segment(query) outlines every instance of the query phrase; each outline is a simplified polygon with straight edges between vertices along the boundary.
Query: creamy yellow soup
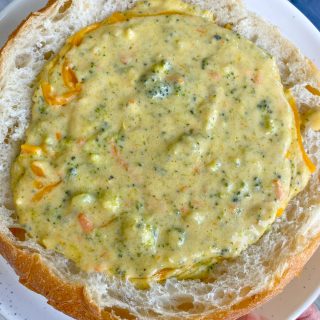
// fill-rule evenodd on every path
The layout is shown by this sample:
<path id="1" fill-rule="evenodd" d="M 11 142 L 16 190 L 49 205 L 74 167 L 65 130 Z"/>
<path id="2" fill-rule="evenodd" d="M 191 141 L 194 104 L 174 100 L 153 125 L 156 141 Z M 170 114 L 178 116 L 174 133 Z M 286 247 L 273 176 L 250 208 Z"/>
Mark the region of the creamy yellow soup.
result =
<path id="1" fill-rule="evenodd" d="M 103 22 L 89 27 L 69 39 L 59 55 L 45 67 L 36 86 L 33 99 L 32 118 L 24 143 L 12 169 L 12 181 L 15 203 L 20 222 L 31 238 L 73 260 L 82 270 L 103 272 L 132 280 L 139 285 L 172 277 L 183 279 L 206 277 L 213 265 L 223 259 L 237 256 L 252 243 L 256 242 L 282 212 L 290 199 L 305 186 L 310 175 L 305 158 L 298 141 L 297 122 L 286 98 L 274 58 L 249 41 L 230 31 L 215 24 L 208 13 L 192 8 L 181 2 L 171 1 L 145 1 L 128 13 L 117 13 Z"/>

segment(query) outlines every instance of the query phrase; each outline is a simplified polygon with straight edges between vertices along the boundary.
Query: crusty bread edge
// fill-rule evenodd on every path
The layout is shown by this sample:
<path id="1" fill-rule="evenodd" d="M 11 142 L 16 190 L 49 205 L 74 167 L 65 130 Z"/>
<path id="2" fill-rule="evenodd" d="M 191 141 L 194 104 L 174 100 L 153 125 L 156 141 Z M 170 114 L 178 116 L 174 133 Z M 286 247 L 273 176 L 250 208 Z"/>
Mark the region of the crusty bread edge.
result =
<path id="1" fill-rule="evenodd" d="M 48 303 L 57 309 L 79 320 L 105 320 L 121 318 L 128 319 L 134 319 L 135 317 L 129 314 L 127 310 L 119 309 L 113 309 L 101 310 L 90 298 L 86 293 L 85 286 L 80 283 L 73 283 L 67 282 L 56 275 L 50 269 L 47 264 L 44 263 L 39 254 L 23 249 L 18 248 L 9 238 L 0 233 L 0 252 L 13 268 L 17 274 L 21 283 L 28 288 L 44 296 L 48 299 Z M 282 291 L 285 286 L 296 276 L 300 273 L 306 263 L 317 249 L 320 241 L 320 234 L 311 240 L 307 248 L 297 256 L 293 256 L 288 262 L 288 270 L 281 279 L 278 279 L 273 288 L 248 298 L 236 305 L 230 311 L 217 311 L 200 318 L 202 319 L 221 320 L 234 320 L 248 313 L 258 306 L 267 301 Z M 194 317 L 191 319 L 200 319 L 199 317 Z"/>
<path id="2" fill-rule="evenodd" d="M 19 282 L 36 293 L 40 294 L 48 299 L 48 303 L 58 310 L 79 320 L 92 320 L 127 319 L 136 319 L 126 310 L 118 308 L 109 308 L 102 310 L 89 296 L 84 285 L 80 283 L 71 283 L 66 281 L 54 273 L 44 261 L 39 254 L 27 249 L 20 248 L 6 235 L 0 233 L 0 253 L 9 263 L 15 271 L 19 278 Z M 320 244 L 320 233 L 310 241 L 305 250 L 298 255 L 292 257 L 288 262 L 288 266 L 287 270 L 281 278 L 277 280 L 272 288 L 250 297 L 233 306 L 231 310 L 225 311 L 218 310 L 210 314 L 203 317 L 197 316 L 190 317 L 189 319 L 234 320 L 246 314 L 267 301 L 281 292 L 286 285 L 296 276 L 301 272 L 304 266 L 319 246 Z M 2 71 L 6 53 L 14 42 L 14 38 L 27 27 L 40 12 L 43 13 L 50 12 L 58 0 L 48 0 L 47 5 L 36 12 L 31 14 L 12 32 L 4 46 L 0 50 L 0 73 Z M 311 77 L 320 78 L 320 70 L 309 60 L 312 72 Z"/>

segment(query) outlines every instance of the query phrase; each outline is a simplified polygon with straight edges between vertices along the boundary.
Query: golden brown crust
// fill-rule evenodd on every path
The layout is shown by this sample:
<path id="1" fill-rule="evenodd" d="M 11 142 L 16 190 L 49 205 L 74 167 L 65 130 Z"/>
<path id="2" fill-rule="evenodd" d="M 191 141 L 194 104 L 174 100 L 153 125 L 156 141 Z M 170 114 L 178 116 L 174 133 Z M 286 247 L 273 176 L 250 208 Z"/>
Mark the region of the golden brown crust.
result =
<path id="1" fill-rule="evenodd" d="M 268 290 L 248 298 L 233 307 L 231 311 L 225 312 L 216 312 L 213 317 L 209 316 L 202 319 L 223 320 L 234 320 L 242 316 L 247 314 L 262 304 L 268 301 L 278 294 L 282 292 L 286 285 L 295 277 L 300 274 L 303 268 L 310 258 L 320 245 L 320 234 L 319 234 L 310 241 L 308 247 L 303 250 L 300 254 L 292 257 L 288 262 L 288 267 L 283 276 L 277 280 L 273 287 Z"/>
<path id="2" fill-rule="evenodd" d="M 9 239 L 0 233 L 0 253 L 10 264 L 14 269 L 19 277 L 19 281 L 25 286 L 34 291 L 46 297 L 49 303 L 57 309 L 77 319 L 94 320 L 102 319 L 100 309 L 88 299 L 83 285 L 79 283 L 71 283 L 67 282 L 55 275 L 43 261 L 38 253 L 34 253 L 28 250 L 19 248 Z M 111 317 L 104 319 L 113 319 Z"/>
<path id="3" fill-rule="evenodd" d="M 0 48 L 0 57 L 6 49 L 7 49 L 11 42 L 25 26 L 27 22 L 28 24 L 32 19 L 34 17 L 38 15 L 38 13 L 44 12 L 47 10 L 51 9 L 51 7 L 58 1 L 56 0 L 48 0 L 46 6 L 36 12 L 33 12 L 28 15 L 17 27 L 9 36 L 6 42 L 2 48 Z"/>
<path id="4" fill-rule="evenodd" d="M 10 264 L 14 269 L 19 277 L 19 281 L 25 286 L 34 291 L 44 296 L 48 299 L 48 303 L 57 309 L 79 320 L 106 320 L 117 319 L 113 316 L 115 315 L 125 319 L 135 319 L 128 311 L 119 308 L 102 310 L 92 301 L 88 297 L 84 285 L 80 283 L 71 283 L 64 280 L 52 272 L 52 270 L 47 266 L 38 253 L 34 253 L 29 250 L 19 248 L 6 236 L 0 234 L 0 253 Z M 266 291 L 248 298 L 236 305 L 229 311 L 217 311 L 205 317 L 193 317 L 193 319 L 229 320 L 233 320 L 248 313 L 258 306 L 267 301 L 282 291 L 285 286 L 297 275 L 301 272 L 302 268 L 316 250 L 320 242 L 320 234 L 312 240 L 307 248 L 300 254 L 291 258 L 288 262 L 288 268 L 283 277 L 279 279 L 273 287 Z"/>
<path id="5" fill-rule="evenodd" d="M 126 310 L 118 308 L 107 309 L 101 310 L 90 298 L 86 292 L 85 286 L 81 283 L 71 283 L 61 278 L 52 271 L 39 254 L 27 249 L 20 248 L 8 237 L 0 233 L 0 253 L 11 265 L 19 277 L 19 281 L 25 286 L 34 291 L 44 296 L 48 299 L 48 303 L 57 309 L 79 320 L 106 320 L 122 318 L 125 319 L 135 319 L 135 317 Z M 204 317 L 195 316 L 191 319 L 233 320 L 248 313 L 258 306 L 267 301 L 282 291 L 285 286 L 297 275 L 300 273 L 303 267 L 315 251 L 320 243 L 320 234 L 309 242 L 309 246 L 300 254 L 291 258 L 288 262 L 288 268 L 284 275 L 277 281 L 273 287 L 268 290 L 248 298 L 236 305 L 231 310 L 225 311 L 215 311 L 209 315 Z M 10 36 L 5 45 L 0 51 L 0 70 L 5 58 L 6 50 L 10 47 L 15 37 L 31 23 L 34 17 L 38 16 L 38 12 L 45 12 L 51 10 L 58 0 L 49 0 L 46 6 L 42 9 L 35 13 L 30 14 L 17 28 Z M 320 74 L 317 68 L 312 63 L 312 69 L 317 80 L 320 87 Z M 71 0 L 66 0 L 68 6 L 70 6 Z"/>

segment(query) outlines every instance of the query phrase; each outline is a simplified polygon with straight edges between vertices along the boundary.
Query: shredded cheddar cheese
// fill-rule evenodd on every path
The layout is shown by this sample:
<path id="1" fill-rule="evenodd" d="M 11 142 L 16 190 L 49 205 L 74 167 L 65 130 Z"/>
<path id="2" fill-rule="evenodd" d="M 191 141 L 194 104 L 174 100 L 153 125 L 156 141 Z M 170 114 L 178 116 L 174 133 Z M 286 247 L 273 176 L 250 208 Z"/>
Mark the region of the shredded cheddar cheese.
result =
<path id="1" fill-rule="evenodd" d="M 304 160 L 311 173 L 315 172 L 316 170 L 316 165 L 312 162 L 304 148 L 303 143 L 300 126 L 300 118 L 298 109 L 296 105 L 296 103 L 293 96 L 290 91 L 287 91 L 288 100 L 294 115 L 296 131 L 297 131 L 297 137 L 300 149 L 301 152 Z"/>
<path id="2" fill-rule="evenodd" d="M 31 169 L 34 174 L 39 177 L 44 177 L 45 175 L 45 174 L 42 168 L 35 162 L 34 161 L 31 165 Z"/>
<path id="3" fill-rule="evenodd" d="M 35 154 L 39 154 L 37 155 L 41 154 L 42 150 L 43 149 L 39 146 L 36 146 L 27 144 L 23 144 L 22 143 L 21 148 L 22 153 Z"/>
<path id="4" fill-rule="evenodd" d="M 34 202 L 38 202 L 42 200 L 44 196 L 45 197 L 48 194 L 61 183 L 61 181 L 57 181 L 59 182 L 54 183 L 44 187 L 44 188 L 33 196 L 32 201 Z"/>

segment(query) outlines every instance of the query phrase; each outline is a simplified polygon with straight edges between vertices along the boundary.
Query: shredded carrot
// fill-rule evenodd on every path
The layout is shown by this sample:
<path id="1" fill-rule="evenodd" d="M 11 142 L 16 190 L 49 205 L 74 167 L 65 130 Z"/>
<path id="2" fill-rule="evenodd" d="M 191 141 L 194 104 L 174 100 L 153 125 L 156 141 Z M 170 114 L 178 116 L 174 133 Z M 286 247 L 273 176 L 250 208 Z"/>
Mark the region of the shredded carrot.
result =
<path id="1" fill-rule="evenodd" d="M 128 171 L 128 165 L 126 161 L 122 158 L 120 153 L 115 143 L 113 142 L 112 141 L 111 148 L 111 153 L 112 155 L 119 164 L 121 166 L 127 171 Z"/>
<path id="2" fill-rule="evenodd" d="M 320 91 L 319 89 L 314 87 L 310 85 L 306 85 L 305 88 L 311 93 L 315 95 L 320 96 Z"/>
<path id="3" fill-rule="evenodd" d="M 63 94 L 60 96 L 56 96 L 54 95 L 54 91 L 51 85 L 47 82 L 42 82 L 41 85 L 44 97 L 46 101 L 49 105 L 56 106 L 61 106 L 65 105 L 75 98 L 79 93 L 81 89 L 80 86 L 78 86 L 72 90 Z"/>
<path id="4" fill-rule="evenodd" d="M 60 181 L 57 182 L 52 184 L 51 184 L 45 187 L 40 191 L 33 196 L 32 201 L 37 202 L 41 200 L 42 200 L 43 197 L 48 194 L 56 187 L 62 182 Z"/>
<path id="5" fill-rule="evenodd" d="M 253 78 L 253 82 L 256 84 L 258 84 L 258 85 L 262 83 L 262 81 L 263 77 L 261 72 L 257 72 L 254 76 Z"/>
<path id="6" fill-rule="evenodd" d="M 63 64 L 62 67 L 62 75 L 64 83 L 68 88 L 72 90 L 76 89 L 79 82 L 76 76 L 76 75 L 72 69 L 69 64 L 69 61 L 66 59 Z"/>
<path id="7" fill-rule="evenodd" d="M 299 112 L 296 105 L 295 101 L 290 91 L 287 91 L 287 95 L 288 101 L 291 107 L 292 111 L 294 115 L 296 129 L 298 142 L 302 155 L 304 161 L 311 173 L 315 172 L 316 168 L 316 167 L 311 160 L 307 154 L 304 148 L 300 129 L 300 119 Z"/>
<path id="8" fill-rule="evenodd" d="M 89 219 L 84 213 L 80 213 L 78 216 L 78 220 L 82 229 L 85 233 L 90 233 L 94 228 L 93 224 Z"/>
<path id="9" fill-rule="evenodd" d="M 43 149 L 39 146 L 31 145 L 27 144 L 23 144 L 22 143 L 21 148 L 22 153 L 35 154 L 41 154 L 42 150 Z"/>
<path id="10" fill-rule="evenodd" d="M 61 140 L 62 136 L 63 135 L 59 132 L 55 132 L 57 133 L 55 134 L 56 136 L 56 138 L 59 142 Z"/>
<path id="11" fill-rule="evenodd" d="M 136 99 L 132 98 L 128 100 L 128 106 L 132 105 L 136 103 Z"/>
<path id="12" fill-rule="evenodd" d="M 199 28 L 195 30 L 202 35 L 207 33 L 207 30 L 205 29 Z"/>
<path id="13" fill-rule="evenodd" d="M 31 169 L 34 174 L 39 177 L 44 177 L 45 175 L 44 171 L 43 170 L 36 162 L 33 162 L 31 165 Z"/>
<path id="14" fill-rule="evenodd" d="M 131 57 L 128 55 L 120 55 L 120 56 L 119 58 L 122 64 L 127 65 L 130 61 Z"/>
<path id="15" fill-rule="evenodd" d="M 208 75 L 209 77 L 214 80 L 220 80 L 221 78 L 220 74 L 218 72 L 210 71 L 209 70 Z"/>
<path id="16" fill-rule="evenodd" d="M 279 217 L 283 214 L 284 210 L 285 209 L 282 208 L 278 209 L 276 213 L 276 217 Z"/>
<path id="17" fill-rule="evenodd" d="M 101 24 L 99 23 L 94 23 L 81 30 L 75 34 L 71 39 L 70 37 L 70 41 L 73 45 L 78 46 L 80 45 L 83 39 L 86 34 L 97 29 Z"/>

